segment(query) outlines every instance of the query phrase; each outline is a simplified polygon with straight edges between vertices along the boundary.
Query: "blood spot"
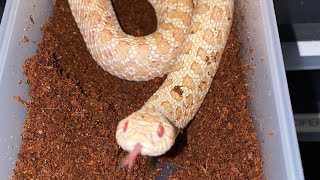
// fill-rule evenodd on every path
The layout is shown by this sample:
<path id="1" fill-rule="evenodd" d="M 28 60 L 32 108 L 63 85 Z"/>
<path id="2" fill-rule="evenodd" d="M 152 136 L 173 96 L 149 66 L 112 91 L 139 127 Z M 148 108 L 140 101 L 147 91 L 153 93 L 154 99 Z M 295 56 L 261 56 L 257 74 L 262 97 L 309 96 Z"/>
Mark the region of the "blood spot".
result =
<path id="1" fill-rule="evenodd" d="M 163 137 L 165 130 L 163 126 L 161 125 L 159 125 L 157 131 L 158 135 L 160 138 Z"/>

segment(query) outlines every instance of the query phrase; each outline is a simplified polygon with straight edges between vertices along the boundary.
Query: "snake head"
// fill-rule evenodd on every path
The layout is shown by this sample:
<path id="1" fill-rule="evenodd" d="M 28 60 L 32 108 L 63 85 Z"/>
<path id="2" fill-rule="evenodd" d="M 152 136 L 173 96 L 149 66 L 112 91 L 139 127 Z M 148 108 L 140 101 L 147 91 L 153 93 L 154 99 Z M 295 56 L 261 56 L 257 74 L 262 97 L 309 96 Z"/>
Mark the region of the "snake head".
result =
<path id="1" fill-rule="evenodd" d="M 129 152 L 130 159 L 132 159 L 128 161 L 133 161 L 136 157 L 132 157 L 138 154 L 150 156 L 158 156 L 163 154 L 167 152 L 171 148 L 175 141 L 175 130 L 166 117 L 159 113 L 150 113 L 141 111 L 137 111 L 126 118 L 120 121 L 117 127 L 116 134 L 116 139 L 117 143 L 121 146 L 121 148 Z"/>

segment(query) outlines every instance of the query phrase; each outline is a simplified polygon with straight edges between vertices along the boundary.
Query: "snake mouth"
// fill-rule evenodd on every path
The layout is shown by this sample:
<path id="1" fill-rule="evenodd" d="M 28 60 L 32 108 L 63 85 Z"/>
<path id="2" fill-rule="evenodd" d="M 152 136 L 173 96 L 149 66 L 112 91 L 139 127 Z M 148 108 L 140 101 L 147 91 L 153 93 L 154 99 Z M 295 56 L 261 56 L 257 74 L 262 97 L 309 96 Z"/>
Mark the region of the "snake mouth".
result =
<path id="1" fill-rule="evenodd" d="M 137 143 L 134 147 L 132 151 L 128 153 L 124 159 L 122 159 L 120 166 L 120 167 L 124 167 L 128 165 L 128 168 L 131 169 L 137 157 L 141 152 L 143 146 L 139 143 Z"/>

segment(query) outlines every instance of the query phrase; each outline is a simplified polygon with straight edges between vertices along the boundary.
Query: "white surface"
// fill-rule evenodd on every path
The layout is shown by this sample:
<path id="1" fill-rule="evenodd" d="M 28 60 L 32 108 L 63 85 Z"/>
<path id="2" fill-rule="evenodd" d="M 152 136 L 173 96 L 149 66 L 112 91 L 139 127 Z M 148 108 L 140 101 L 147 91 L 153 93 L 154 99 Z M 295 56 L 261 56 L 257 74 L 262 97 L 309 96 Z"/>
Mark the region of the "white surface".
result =
<path id="1" fill-rule="evenodd" d="M 295 42 L 282 42 L 281 45 L 283 51 L 283 55 L 285 59 L 285 66 L 286 70 L 319 70 L 320 68 L 320 41 L 297 41 Z"/>
<path id="2" fill-rule="evenodd" d="M 253 88 L 250 106 L 256 127 L 259 133 L 259 141 L 261 145 L 261 151 L 264 162 L 264 169 L 266 178 L 271 179 L 292 180 L 303 179 L 301 164 L 288 90 L 283 63 L 272 1 L 262 0 L 252 0 L 248 1 L 238 0 L 242 4 L 237 4 L 238 8 L 246 7 L 247 28 L 243 30 L 244 34 L 243 42 L 248 47 L 253 47 L 254 51 L 253 55 L 255 70 L 254 74 L 248 72 L 248 79 Z M 35 52 L 36 47 L 31 41 L 39 41 L 40 35 L 39 26 L 51 13 L 51 0 L 10 0 L 7 3 L 0 31 L 0 98 L 0 168 L 0 179 L 7 179 L 10 175 L 13 167 L 20 142 L 21 129 L 24 121 L 26 109 L 24 106 L 14 100 L 12 96 L 20 96 L 27 99 L 27 87 L 24 83 L 20 85 L 18 80 L 26 81 L 22 74 L 22 67 L 24 60 Z M 35 25 L 30 25 L 29 18 L 31 13 L 36 23 Z M 29 43 L 21 43 L 25 34 L 30 39 Z M 249 45 L 246 40 L 246 37 L 250 37 Z M 23 30 L 28 27 L 32 27 L 27 31 Z"/>
<path id="3" fill-rule="evenodd" d="M 320 41 L 297 41 L 297 44 L 300 56 L 320 56 Z M 320 65 L 320 58 L 318 61 Z"/>

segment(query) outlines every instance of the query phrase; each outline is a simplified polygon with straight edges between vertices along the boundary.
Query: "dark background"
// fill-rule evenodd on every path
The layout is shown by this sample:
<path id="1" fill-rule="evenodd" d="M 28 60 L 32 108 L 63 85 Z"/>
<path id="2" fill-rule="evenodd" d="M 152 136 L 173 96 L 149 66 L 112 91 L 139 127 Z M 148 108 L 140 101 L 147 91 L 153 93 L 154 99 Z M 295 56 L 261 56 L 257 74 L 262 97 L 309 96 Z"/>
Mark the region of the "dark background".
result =
<path id="1" fill-rule="evenodd" d="M 299 32 L 295 29 L 293 29 L 293 24 L 298 24 L 303 25 L 312 23 L 316 25 L 320 25 L 320 13 L 319 9 L 320 5 L 320 0 L 273 0 L 275 8 L 278 27 L 281 43 L 300 41 L 320 40 L 320 26 L 314 29 L 306 28 Z M 286 70 L 287 78 L 291 101 L 294 114 L 313 113 L 320 113 L 320 70 L 298 70 L 290 71 Z M 320 142 L 303 142 L 299 141 L 300 152 L 302 160 L 302 164 L 304 169 L 304 175 L 307 180 L 320 179 L 320 166 L 316 164 L 320 161 Z M 285 63 L 291 60 L 284 57 Z"/>
<path id="2" fill-rule="evenodd" d="M 320 23 L 320 12 L 319 10 L 320 0 L 273 0 L 275 7 L 278 25 L 281 42 L 296 41 L 297 39 L 292 32 L 291 24 L 298 23 Z M 301 71 L 287 71 L 288 84 L 294 113 L 319 113 L 320 111 L 318 104 L 320 104 L 320 77 L 320 71 L 316 70 L 309 71 Z M 320 143 L 314 142 L 299 142 L 300 149 L 305 178 L 308 179 L 320 179 L 320 171 L 318 174 L 319 166 L 315 164 L 320 161 Z M 0 21 L 2 16 L 6 0 L 0 0 Z M 315 34 L 316 39 L 320 38 L 320 34 Z"/>
<path id="3" fill-rule="evenodd" d="M 2 16 L 3 13 L 6 0 L 0 0 L 0 21 Z"/>

